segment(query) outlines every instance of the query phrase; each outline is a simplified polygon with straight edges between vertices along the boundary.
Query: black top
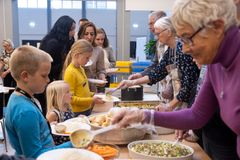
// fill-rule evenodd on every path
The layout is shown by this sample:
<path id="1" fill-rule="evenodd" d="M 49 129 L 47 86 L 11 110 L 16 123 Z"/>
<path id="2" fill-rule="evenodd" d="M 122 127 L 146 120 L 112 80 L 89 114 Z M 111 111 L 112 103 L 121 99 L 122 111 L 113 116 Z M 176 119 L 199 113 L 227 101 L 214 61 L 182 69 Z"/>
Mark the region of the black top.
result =
<path id="1" fill-rule="evenodd" d="M 42 43 L 41 42 L 40 49 L 41 49 L 50 54 L 53 59 L 53 60 L 50 73 L 49 75 L 50 81 L 62 79 L 61 77 L 61 73 L 63 68 L 63 64 L 73 42 L 69 41 L 69 43 L 65 43 L 56 39 L 57 38 L 52 38 Z"/>

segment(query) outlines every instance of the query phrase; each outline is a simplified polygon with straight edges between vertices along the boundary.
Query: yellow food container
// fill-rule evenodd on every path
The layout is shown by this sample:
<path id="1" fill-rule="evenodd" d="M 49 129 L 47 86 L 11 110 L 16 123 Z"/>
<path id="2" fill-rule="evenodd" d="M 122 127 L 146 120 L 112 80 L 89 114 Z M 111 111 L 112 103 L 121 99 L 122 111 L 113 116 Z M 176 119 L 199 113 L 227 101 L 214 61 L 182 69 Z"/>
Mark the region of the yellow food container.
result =
<path id="1" fill-rule="evenodd" d="M 117 72 L 118 73 L 131 73 L 131 69 L 132 63 L 131 61 L 117 61 L 116 63 L 116 67 L 119 68 Z"/>
<path id="2" fill-rule="evenodd" d="M 109 89 L 110 88 L 115 88 L 120 84 L 118 83 L 110 83 Z"/>

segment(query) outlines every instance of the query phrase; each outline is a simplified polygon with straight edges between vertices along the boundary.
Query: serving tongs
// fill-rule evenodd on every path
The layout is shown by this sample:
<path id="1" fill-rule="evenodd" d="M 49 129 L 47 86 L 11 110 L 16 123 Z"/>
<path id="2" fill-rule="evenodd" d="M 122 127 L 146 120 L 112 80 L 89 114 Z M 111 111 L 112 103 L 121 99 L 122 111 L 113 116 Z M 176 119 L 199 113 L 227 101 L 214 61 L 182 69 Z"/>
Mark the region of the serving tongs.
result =
<path id="1" fill-rule="evenodd" d="M 110 90 L 105 93 L 107 95 L 111 95 L 118 90 L 122 88 L 121 87 L 117 87 L 117 88 Z"/>

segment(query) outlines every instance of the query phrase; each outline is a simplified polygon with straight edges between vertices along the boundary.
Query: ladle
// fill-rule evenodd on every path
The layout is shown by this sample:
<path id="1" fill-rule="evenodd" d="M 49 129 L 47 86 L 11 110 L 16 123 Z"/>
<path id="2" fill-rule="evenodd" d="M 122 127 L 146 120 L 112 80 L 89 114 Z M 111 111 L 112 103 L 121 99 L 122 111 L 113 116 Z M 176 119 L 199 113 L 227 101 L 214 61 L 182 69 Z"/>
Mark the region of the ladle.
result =
<path id="1" fill-rule="evenodd" d="M 96 135 L 109 131 L 115 129 L 117 129 L 117 125 L 111 125 L 107 127 L 106 127 L 96 130 L 93 131 L 84 129 L 80 129 L 75 131 L 70 135 L 70 139 L 74 147 L 79 148 L 84 148 L 88 146 L 93 140 Z"/>

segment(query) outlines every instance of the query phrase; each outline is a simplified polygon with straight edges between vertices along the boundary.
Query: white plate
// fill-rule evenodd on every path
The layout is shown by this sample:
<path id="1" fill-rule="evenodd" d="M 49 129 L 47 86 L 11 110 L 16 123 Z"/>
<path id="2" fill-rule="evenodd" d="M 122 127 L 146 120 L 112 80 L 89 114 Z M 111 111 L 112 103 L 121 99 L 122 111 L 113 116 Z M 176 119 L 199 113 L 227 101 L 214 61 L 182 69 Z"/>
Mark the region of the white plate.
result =
<path id="1" fill-rule="evenodd" d="M 109 97 L 104 94 L 99 94 L 95 96 L 102 98 L 103 101 L 108 102 L 116 102 L 120 101 L 120 99 L 114 96 L 110 95 L 110 97 Z"/>
<path id="2" fill-rule="evenodd" d="M 60 149 L 57 149 L 46 152 L 40 155 L 37 159 L 38 160 L 105 160 L 102 157 L 95 153 L 87 150 L 82 149 L 70 148 L 64 148 Z"/>
<path id="3" fill-rule="evenodd" d="M 80 116 L 66 120 L 65 122 L 77 122 L 89 124 L 89 122 L 88 117 L 84 115 L 80 115 Z"/>
<path id="4" fill-rule="evenodd" d="M 114 73 L 118 71 L 120 69 L 118 68 L 108 68 L 107 70 L 106 68 L 106 73 Z"/>
<path id="5" fill-rule="evenodd" d="M 90 59 L 87 63 L 86 65 L 85 63 L 85 67 L 91 66 L 93 63 L 92 59 L 91 61 Z"/>
<path id="6" fill-rule="evenodd" d="M 105 84 L 109 81 L 100 80 L 98 79 L 94 79 L 88 78 L 88 80 L 90 83 L 99 84 Z"/>
<path id="7" fill-rule="evenodd" d="M 60 133 L 56 132 L 55 127 L 54 123 L 53 125 L 52 123 L 51 128 L 52 134 L 56 135 L 65 136 L 70 136 L 70 134 L 76 130 L 80 129 L 84 129 L 89 130 L 91 129 L 91 126 L 88 124 L 82 122 L 66 121 L 65 122 L 59 123 L 57 124 L 62 124 L 66 126 L 67 127 L 66 132 L 68 133 Z"/>

